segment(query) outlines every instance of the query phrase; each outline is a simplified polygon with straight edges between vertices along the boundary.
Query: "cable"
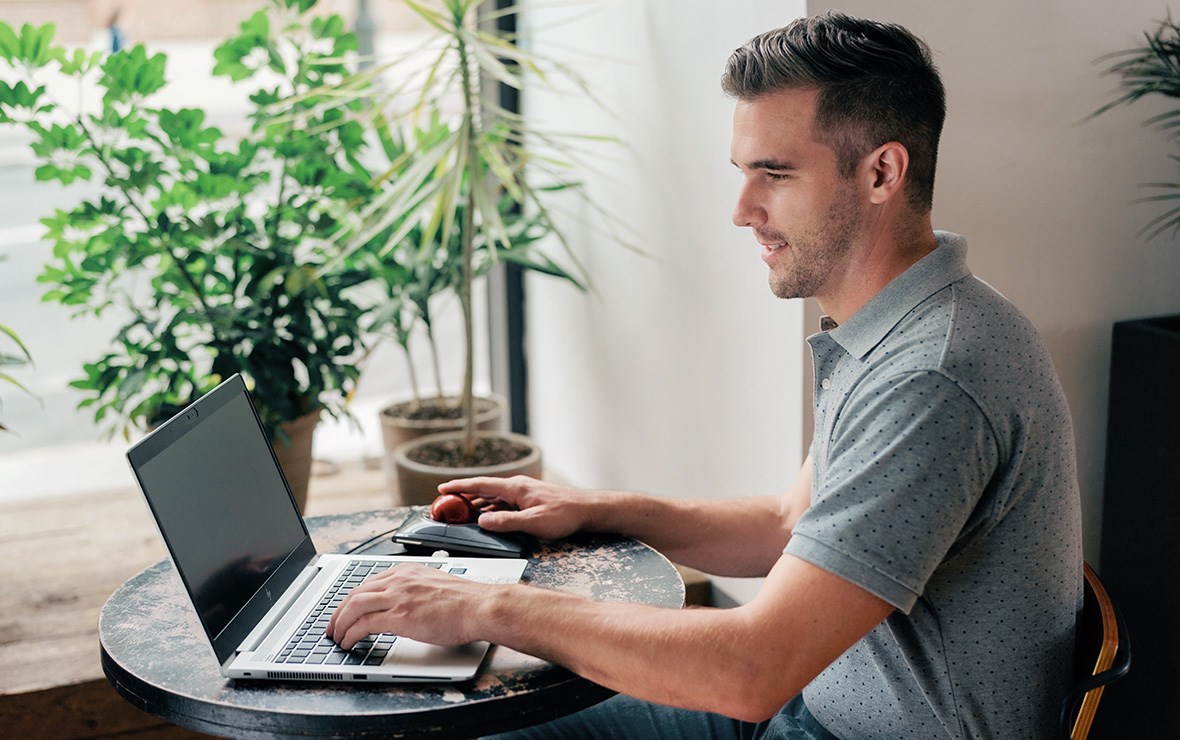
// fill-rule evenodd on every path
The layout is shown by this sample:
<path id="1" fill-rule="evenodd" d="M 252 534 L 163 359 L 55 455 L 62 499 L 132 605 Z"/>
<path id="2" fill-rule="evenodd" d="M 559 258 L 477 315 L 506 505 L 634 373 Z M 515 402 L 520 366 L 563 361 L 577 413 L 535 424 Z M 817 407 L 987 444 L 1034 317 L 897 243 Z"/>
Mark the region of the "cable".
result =
<path id="1" fill-rule="evenodd" d="M 407 514 L 396 526 L 372 536 L 348 550 L 344 554 L 354 554 L 363 549 L 371 545 L 375 542 L 383 538 L 391 535 L 404 524 L 412 513 Z"/>

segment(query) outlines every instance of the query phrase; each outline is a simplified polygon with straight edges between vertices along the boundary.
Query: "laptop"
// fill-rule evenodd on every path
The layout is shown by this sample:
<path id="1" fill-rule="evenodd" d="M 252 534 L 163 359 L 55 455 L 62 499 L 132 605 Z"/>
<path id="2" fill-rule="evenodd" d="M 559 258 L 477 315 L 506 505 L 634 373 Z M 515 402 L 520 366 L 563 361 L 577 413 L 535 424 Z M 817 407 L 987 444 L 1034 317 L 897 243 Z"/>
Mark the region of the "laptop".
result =
<path id="1" fill-rule="evenodd" d="M 317 554 L 240 374 L 232 376 L 129 449 L 127 458 L 194 609 L 226 678 L 375 682 L 463 681 L 475 677 L 490 645 L 484 641 L 446 649 L 393 635 L 371 635 L 351 651 L 344 651 L 322 635 L 329 616 L 348 591 L 368 575 L 402 563 L 435 568 L 483 582 L 512 583 L 520 580 L 528 560 L 513 558 L 471 558 Z"/>

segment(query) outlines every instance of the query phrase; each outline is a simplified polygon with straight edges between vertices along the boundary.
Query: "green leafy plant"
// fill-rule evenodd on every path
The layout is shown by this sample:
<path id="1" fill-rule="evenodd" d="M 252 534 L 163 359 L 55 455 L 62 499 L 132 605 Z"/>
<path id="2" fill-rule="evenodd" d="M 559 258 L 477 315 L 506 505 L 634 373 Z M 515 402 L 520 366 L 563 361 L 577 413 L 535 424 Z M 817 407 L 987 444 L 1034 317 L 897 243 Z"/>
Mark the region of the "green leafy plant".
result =
<path id="1" fill-rule="evenodd" d="M 27 348 L 16 333 L 8 326 L 0 323 L 0 340 L 4 340 L 10 347 L 6 348 L 0 343 L 0 381 L 14 386 L 27 394 L 32 395 L 28 389 L 8 372 L 10 368 L 26 366 L 32 364 L 32 357 Z M 0 431 L 9 431 L 9 430 L 0 419 Z M 4 406 L 0 402 L 0 409 Z"/>
<path id="2" fill-rule="evenodd" d="M 492 264 L 504 260 L 581 284 L 581 268 L 552 214 L 550 196 L 563 190 L 580 197 L 612 232 L 616 222 L 586 198 L 576 177 L 580 166 L 574 155 L 581 145 L 606 137 L 565 136 L 536 129 L 525 118 L 494 103 L 485 85 L 489 81 L 520 91 L 526 86 L 564 85 L 585 96 L 591 93 L 577 71 L 519 48 L 512 38 L 487 27 L 496 20 L 519 12 L 517 5 L 479 17 L 479 0 L 401 0 L 432 30 L 425 45 L 402 58 L 381 62 L 337 89 L 337 100 L 351 100 L 350 87 L 382 75 L 398 81 L 385 95 L 368 98 L 387 124 L 399 130 L 417 131 L 425 127 L 430 133 L 393 161 L 388 173 L 397 173 L 390 186 L 359 213 L 365 225 L 342 243 L 342 259 L 364 248 L 373 234 L 390 233 L 385 253 L 410 273 L 422 265 L 432 266 L 410 282 L 455 291 L 462 311 L 466 341 L 461 399 L 465 427 L 462 456 L 473 459 L 477 442 L 473 392 L 472 282 Z M 400 337 L 407 324 L 400 311 L 424 321 L 420 297 L 404 290 L 388 314 Z M 564 267 L 538 247 L 543 238 L 559 244 L 570 267 Z"/>
<path id="3" fill-rule="evenodd" d="M 353 233 L 356 212 L 365 209 L 387 184 L 372 175 L 389 164 L 357 118 L 365 103 L 360 99 L 326 102 L 323 91 L 352 75 L 343 60 L 358 44 L 339 16 L 313 14 L 314 0 L 273 0 L 241 24 L 240 32 L 216 48 L 213 74 L 250 87 L 250 129 L 240 140 L 225 136 L 197 107 L 169 108 L 153 101 L 166 84 L 166 57 L 139 46 L 109 55 L 66 49 L 53 43 L 54 26 L 0 26 L 0 60 L 12 70 L 14 82 L 0 82 L 0 123 L 22 127 L 32 134 L 38 181 L 100 182 L 101 192 L 43 220 L 54 258 L 38 279 L 48 287 L 45 297 L 81 315 L 111 313 L 125 319 L 108 353 L 84 366 L 85 377 L 71 384 L 87 394 L 81 405 L 93 407 L 96 421 L 115 419 L 115 428 L 148 427 L 237 371 L 246 376 L 265 426 L 278 438 L 280 425 L 321 409 L 338 414 L 357 379 L 366 341 L 359 286 L 372 276 L 357 264 L 389 236 L 388 230 L 368 230 L 349 259 L 339 260 L 336 244 Z M 83 104 L 73 109 L 50 93 L 50 76 L 75 84 Z M 283 110 L 300 112 L 303 124 L 275 115 L 276 103 L 294 99 Z"/>
<path id="4" fill-rule="evenodd" d="M 1159 95 L 1172 99 L 1180 99 L 1180 28 L 1170 16 L 1159 22 L 1154 29 L 1144 33 L 1145 45 L 1107 55 L 1105 61 L 1116 60 L 1103 73 L 1119 77 L 1121 93 L 1116 99 L 1102 106 L 1092 115 L 1097 116 L 1118 106 L 1130 104 L 1144 97 Z M 1150 220 L 1140 231 L 1150 239 L 1169 231 L 1174 239 L 1180 232 L 1180 205 L 1176 205 Z M 1180 104 L 1162 113 L 1147 119 L 1146 123 L 1161 128 L 1174 140 L 1180 136 Z M 1180 183 L 1146 183 L 1142 186 L 1160 192 L 1138 199 L 1138 202 L 1173 202 L 1180 199 Z M 1180 156 L 1173 154 L 1168 158 L 1180 163 Z"/>

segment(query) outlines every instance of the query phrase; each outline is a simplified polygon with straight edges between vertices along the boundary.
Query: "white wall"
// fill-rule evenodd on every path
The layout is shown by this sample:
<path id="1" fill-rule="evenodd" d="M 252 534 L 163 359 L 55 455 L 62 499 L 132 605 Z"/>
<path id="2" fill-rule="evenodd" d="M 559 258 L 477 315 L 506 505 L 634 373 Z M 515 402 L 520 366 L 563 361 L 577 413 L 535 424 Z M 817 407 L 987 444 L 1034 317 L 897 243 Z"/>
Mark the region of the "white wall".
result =
<path id="1" fill-rule="evenodd" d="M 788 22 L 802 12 L 802 2 L 745 1 L 687 5 L 673 0 L 623 0 L 576 7 L 577 22 L 552 26 L 555 10 L 530 10 L 530 26 L 545 28 L 533 45 L 536 51 L 585 51 L 577 66 L 614 111 L 614 119 L 574 97 L 527 95 L 527 110 L 553 128 L 616 134 L 630 147 L 605 151 L 607 176 L 591 176 L 591 189 L 598 202 L 638 230 L 636 242 L 649 256 L 641 257 L 574 223 L 570 229 L 576 249 L 593 277 L 595 292 L 587 296 L 543 278 L 533 278 L 527 286 L 531 432 L 543 447 L 547 467 L 581 486 L 628 488 L 686 497 L 729 497 L 780 492 L 792 481 L 801 461 L 802 306 L 770 295 L 758 247 L 749 231 L 732 226 L 729 216 L 740 180 L 728 158 L 732 103 L 719 92 L 719 75 L 730 52 L 759 31 Z"/>
<path id="2" fill-rule="evenodd" d="M 934 50 L 948 90 L 949 111 L 941 149 L 934 208 L 935 227 L 959 231 L 969 239 L 971 268 L 1024 309 L 1047 339 L 1072 409 L 1078 446 L 1087 558 L 1097 559 L 1100 529 L 1111 323 L 1115 321 L 1180 311 L 1180 249 L 1165 236 L 1149 243 L 1135 234 L 1159 209 L 1130 202 L 1143 194 L 1138 183 L 1178 179 L 1164 136 L 1140 123 L 1163 107 L 1151 100 L 1086 121 L 1086 116 L 1113 97 L 1117 81 L 1100 75 L 1102 55 L 1143 44 L 1143 32 L 1166 14 L 1166 4 L 1155 0 L 1080 3 L 1075 0 L 994 0 L 984 3 L 923 0 L 811 2 L 808 11 L 814 14 L 829 8 L 900 23 L 926 39 Z"/>

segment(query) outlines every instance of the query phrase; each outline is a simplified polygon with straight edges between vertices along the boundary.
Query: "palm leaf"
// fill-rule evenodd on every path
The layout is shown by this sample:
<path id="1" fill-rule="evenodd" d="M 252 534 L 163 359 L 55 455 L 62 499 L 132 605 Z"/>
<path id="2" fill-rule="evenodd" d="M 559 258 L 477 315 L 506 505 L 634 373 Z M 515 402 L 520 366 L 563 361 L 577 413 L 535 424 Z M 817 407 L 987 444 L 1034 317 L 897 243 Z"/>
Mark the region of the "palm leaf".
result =
<path id="1" fill-rule="evenodd" d="M 434 244 L 449 245 L 454 234 L 457 214 L 461 204 L 464 179 L 464 169 L 459 167 L 450 168 L 440 176 L 438 194 L 428 222 L 423 228 L 419 241 L 420 249 L 425 250 L 432 249 Z M 461 139 L 457 147 L 457 156 L 461 162 L 467 154 Z"/>
<path id="2" fill-rule="evenodd" d="M 1150 95 L 1162 95 L 1174 98 L 1180 97 L 1180 28 L 1173 22 L 1170 14 L 1152 30 L 1144 33 L 1145 43 L 1143 47 L 1116 52 L 1106 55 L 1098 60 L 1109 64 L 1102 74 L 1120 77 L 1121 93 L 1111 101 L 1101 106 L 1088 117 L 1093 118 L 1121 105 L 1127 105 Z M 1173 237 L 1180 232 L 1180 205 L 1154 217 L 1139 230 L 1138 236 L 1147 235 L 1148 241 L 1172 229 Z M 1169 132 L 1169 138 L 1180 136 L 1180 107 L 1147 118 L 1145 124 Z M 1136 203 L 1164 202 L 1180 199 L 1180 192 L 1170 192 L 1137 198 Z M 1145 183 L 1141 187 L 1180 191 L 1180 183 Z M 1176 155 L 1169 155 L 1172 160 L 1180 161 Z"/>
<path id="3" fill-rule="evenodd" d="M 473 182 L 471 186 L 476 209 L 480 217 L 480 227 L 484 234 L 489 252 L 493 260 L 497 259 L 498 251 L 501 245 L 505 249 L 510 248 L 511 244 L 505 224 L 495 200 L 495 196 L 490 193 L 487 185 L 481 186 Z"/>
<path id="4" fill-rule="evenodd" d="M 4 334 L 12 340 L 20 350 L 24 357 L 25 361 L 32 363 L 32 357 L 27 347 L 13 330 L 6 325 L 0 324 L 0 334 Z"/>
<path id="5" fill-rule="evenodd" d="M 1159 235 L 1171 229 L 1175 230 L 1180 227 L 1180 206 L 1176 206 L 1151 220 L 1141 228 L 1137 235 L 1141 236 L 1147 233 L 1147 239 L 1150 240 Z"/>

